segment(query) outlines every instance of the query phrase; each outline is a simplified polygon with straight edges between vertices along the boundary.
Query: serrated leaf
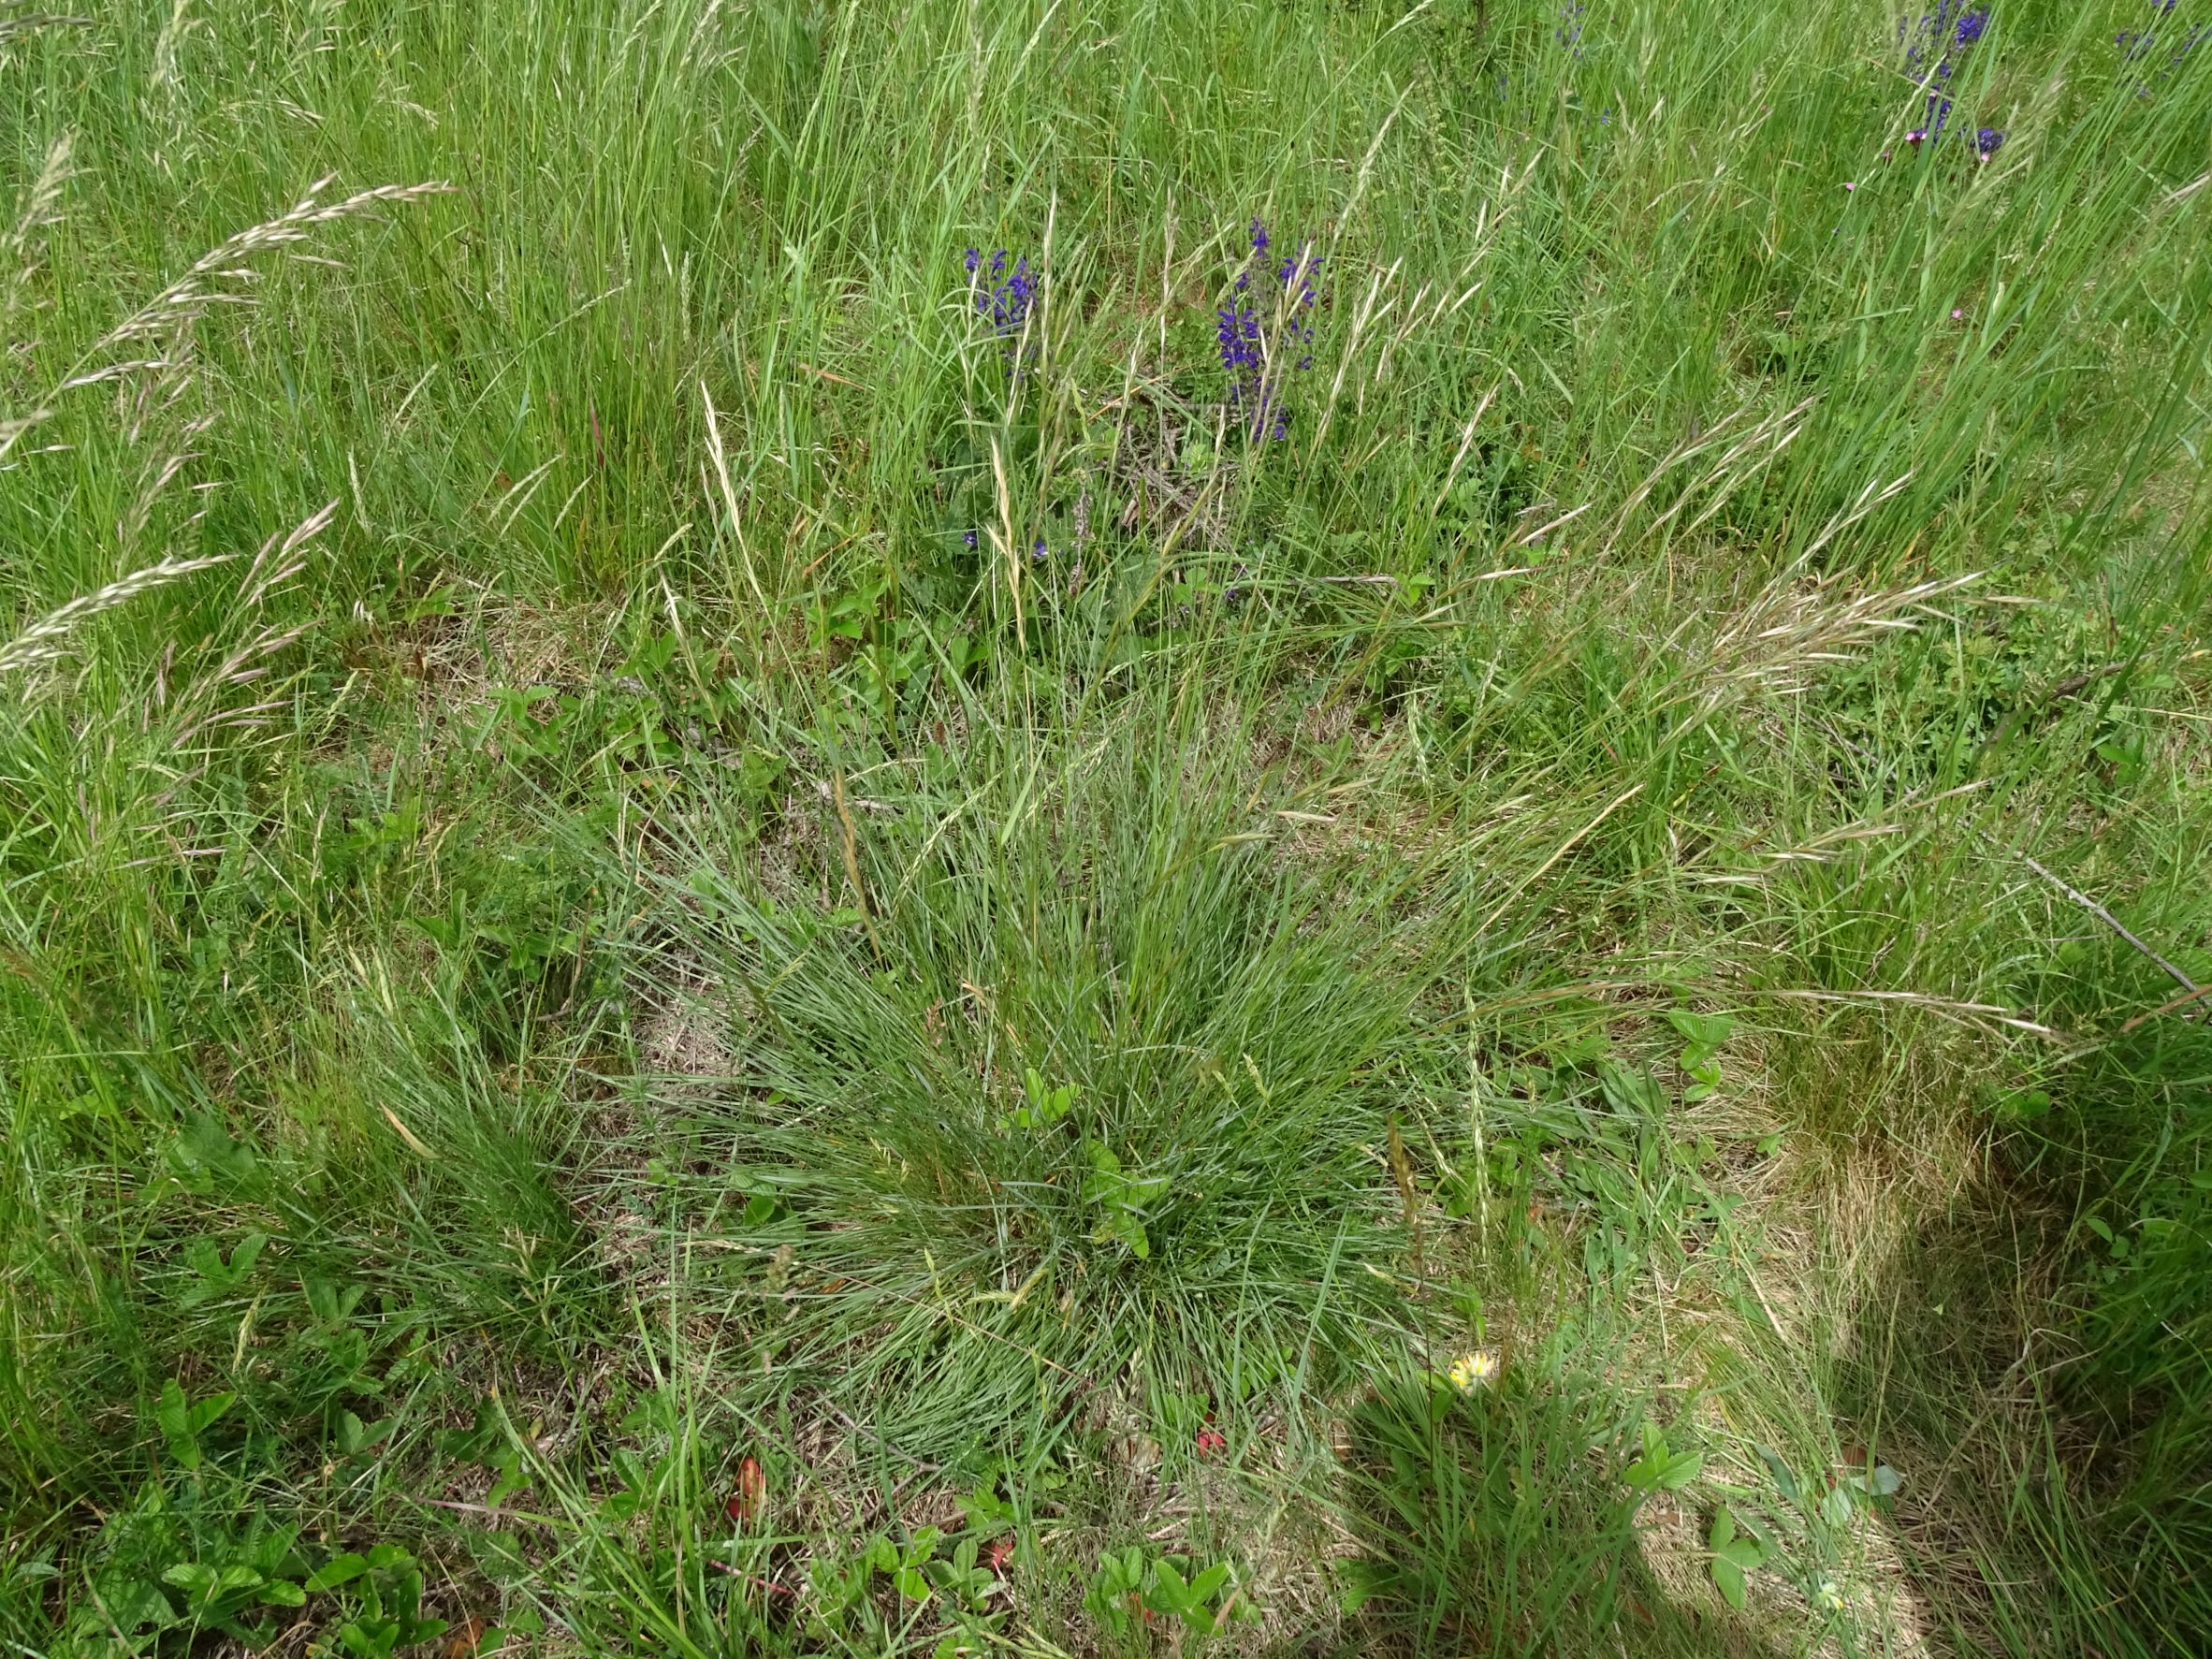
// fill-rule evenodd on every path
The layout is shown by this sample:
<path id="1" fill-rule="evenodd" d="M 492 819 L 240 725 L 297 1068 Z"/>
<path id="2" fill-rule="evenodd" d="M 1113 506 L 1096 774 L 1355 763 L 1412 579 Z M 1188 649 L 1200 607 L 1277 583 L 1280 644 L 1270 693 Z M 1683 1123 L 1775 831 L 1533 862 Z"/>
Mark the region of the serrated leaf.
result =
<path id="1" fill-rule="evenodd" d="M 1746 1583 L 1742 1569 L 1726 1558 L 1715 1557 L 1710 1565 L 1710 1573 L 1713 1582 L 1727 1604 L 1735 1609 L 1741 1610 L 1746 1607 Z"/>
<path id="2" fill-rule="evenodd" d="M 1734 1015 L 1724 1012 L 1704 1015 L 1687 1010 L 1670 1009 L 1664 1015 L 1686 1042 L 1710 1051 L 1718 1047 L 1726 1041 L 1733 1028 Z"/>
<path id="3" fill-rule="evenodd" d="M 205 1278 L 217 1279 L 223 1275 L 224 1268 L 220 1248 L 213 1239 L 204 1236 L 192 1239 L 185 1244 L 182 1252 L 182 1260 L 188 1269 Z"/>
<path id="4" fill-rule="evenodd" d="M 896 1572 L 894 1581 L 898 1593 L 906 1599 L 919 1603 L 928 1601 L 931 1593 L 925 1578 L 916 1566 L 902 1566 Z"/>
<path id="5" fill-rule="evenodd" d="M 117 1578 L 103 1574 L 100 1580 L 101 1594 L 108 1616 L 122 1632 L 130 1635 L 148 1625 L 157 1630 L 168 1628 L 180 1623 L 179 1615 L 169 1599 L 157 1585 L 138 1577 Z"/>
<path id="6" fill-rule="evenodd" d="M 172 1378 L 166 1381 L 154 1407 L 155 1422 L 165 1434 L 172 1440 L 183 1438 L 188 1431 L 188 1403 L 177 1380 Z"/>
<path id="7" fill-rule="evenodd" d="M 1180 1572 L 1170 1560 L 1163 1558 L 1156 1564 L 1154 1583 L 1146 1597 L 1156 1610 L 1171 1614 L 1180 1612 L 1188 1600 L 1187 1587 Z"/>
<path id="8" fill-rule="evenodd" d="M 212 1395 L 194 1404 L 190 1409 L 188 1419 L 190 1433 L 196 1435 L 226 1413 L 236 1401 L 236 1392 L 226 1391 Z"/>
<path id="9" fill-rule="evenodd" d="M 1362 1557 L 1340 1557 L 1333 1562 L 1338 1605 L 1346 1615 L 1354 1613 L 1387 1587 L 1390 1580 L 1390 1573 L 1387 1566 Z"/>
<path id="10" fill-rule="evenodd" d="M 318 1593 L 350 1582 L 368 1570 L 368 1563 L 357 1553 L 349 1552 L 338 1556 L 310 1576 L 304 1584 L 307 1591 Z"/>
<path id="11" fill-rule="evenodd" d="M 1695 1480 L 1702 1469 L 1703 1456 L 1701 1451 L 1692 1450 L 1678 1454 L 1667 1460 L 1657 1473 L 1657 1484 L 1666 1491 L 1680 1491 Z"/>

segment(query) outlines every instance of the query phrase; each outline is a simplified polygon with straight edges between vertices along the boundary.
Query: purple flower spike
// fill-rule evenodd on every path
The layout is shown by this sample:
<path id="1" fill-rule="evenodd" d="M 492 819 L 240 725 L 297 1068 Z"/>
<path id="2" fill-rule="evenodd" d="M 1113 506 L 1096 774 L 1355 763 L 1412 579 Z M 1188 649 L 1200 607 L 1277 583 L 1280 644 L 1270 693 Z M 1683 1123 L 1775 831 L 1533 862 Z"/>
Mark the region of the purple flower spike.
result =
<path id="1" fill-rule="evenodd" d="M 1926 124 L 1914 143 L 1940 138 L 1953 107 L 1953 100 L 1944 94 L 1958 69 L 1953 54 L 1964 52 L 1985 36 L 1992 17 L 1988 7 L 1972 8 L 1962 0 L 1938 0 L 1934 9 L 1914 19 L 1899 18 L 1897 39 L 1904 49 L 1904 69 L 1930 88 L 1926 102 Z"/>
<path id="2" fill-rule="evenodd" d="M 1024 350 L 1022 342 L 1040 285 L 1024 255 L 1014 259 L 1009 269 L 1010 252 L 1001 248 L 992 253 L 986 271 L 980 249 L 968 249 L 964 260 L 970 276 L 970 293 L 975 313 L 988 324 L 993 333 L 1005 344 L 1010 369 L 1018 373 Z"/>
<path id="3" fill-rule="evenodd" d="M 1291 415 L 1281 395 L 1285 374 L 1311 369 L 1319 263 L 1309 243 L 1302 242 L 1284 256 L 1271 260 L 1269 252 L 1275 244 L 1264 223 L 1256 216 L 1249 226 L 1252 251 L 1233 281 L 1228 301 L 1216 309 L 1216 338 L 1220 359 L 1229 383 L 1229 402 L 1254 439 L 1287 437 Z M 1301 348 L 1289 371 L 1283 366 L 1293 346 Z M 1271 286 L 1263 277 L 1272 263 L 1275 281 Z"/>

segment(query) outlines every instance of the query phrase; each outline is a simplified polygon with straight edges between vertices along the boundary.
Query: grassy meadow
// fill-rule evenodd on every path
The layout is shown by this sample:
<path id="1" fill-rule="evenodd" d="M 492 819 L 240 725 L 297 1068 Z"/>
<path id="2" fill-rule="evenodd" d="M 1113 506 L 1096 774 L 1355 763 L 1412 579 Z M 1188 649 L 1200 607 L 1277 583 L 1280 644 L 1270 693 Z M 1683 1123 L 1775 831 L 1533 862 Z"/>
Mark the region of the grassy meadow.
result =
<path id="1" fill-rule="evenodd" d="M 2151 1656 L 2212 1651 L 2212 10 L 2200 0 L 1993 0 L 1990 8 L 1331 0 L 125 0 L 89 9 L 0 0 L 0 1650 L 10 1655 L 934 1654 Z"/>

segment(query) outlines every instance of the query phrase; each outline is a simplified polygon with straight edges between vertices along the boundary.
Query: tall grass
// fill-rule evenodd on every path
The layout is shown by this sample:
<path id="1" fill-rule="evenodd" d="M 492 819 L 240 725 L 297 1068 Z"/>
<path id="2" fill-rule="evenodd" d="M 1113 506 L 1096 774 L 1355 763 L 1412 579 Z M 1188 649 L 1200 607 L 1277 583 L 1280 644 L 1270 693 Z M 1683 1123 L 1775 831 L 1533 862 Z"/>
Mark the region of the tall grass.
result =
<path id="1" fill-rule="evenodd" d="M 0 1084 L 3 1088 L 0 1633 L 29 1652 L 181 1650 L 207 1630 L 377 1652 L 429 1637 L 687 1651 L 1141 1651 L 1180 1624 L 1157 1557 L 1233 1568 L 1209 1605 L 1244 1647 L 1551 1648 L 2191 1652 L 2212 1624 L 2192 1564 L 2211 1546 L 2205 1100 L 2206 400 L 2212 36 L 2175 8 L 2000 7 L 1953 61 L 1941 135 L 1892 17 L 1873 8 L 1148 4 L 144 4 L 81 20 L 0 8 Z M 1720 1504 L 1761 1530 L 1748 1608 L 1719 1600 L 1705 1542 Z M 1269 420 L 1231 398 L 1215 329 L 1253 303 Z M 1703 1460 L 1664 1493 L 1623 1482 L 1647 1420 Z M 1038 283 L 1006 328 L 976 304 L 1000 248 Z M 1477 1349 L 1505 1375 L 1469 1402 L 1436 1378 Z M 327 1586 L 312 1575 L 378 1542 L 407 1551 Z"/>

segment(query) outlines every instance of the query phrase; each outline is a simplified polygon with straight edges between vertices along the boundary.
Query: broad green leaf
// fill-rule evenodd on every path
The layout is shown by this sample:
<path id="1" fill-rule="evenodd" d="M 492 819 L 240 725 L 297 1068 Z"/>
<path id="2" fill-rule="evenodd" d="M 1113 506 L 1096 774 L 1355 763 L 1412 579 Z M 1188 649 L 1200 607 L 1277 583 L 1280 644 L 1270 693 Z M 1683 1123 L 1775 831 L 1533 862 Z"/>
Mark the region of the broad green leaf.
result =
<path id="1" fill-rule="evenodd" d="M 134 1575 L 125 1577 L 102 1573 L 97 1583 L 109 1619 L 127 1637 L 148 1626 L 157 1630 L 170 1627 L 181 1622 L 175 1608 L 157 1584 Z"/>
<path id="2" fill-rule="evenodd" d="M 164 1581 L 182 1589 L 196 1598 L 203 1597 L 214 1588 L 216 1580 L 215 1569 L 199 1563 L 179 1563 L 168 1567 L 162 1575 Z"/>
<path id="3" fill-rule="evenodd" d="M 1157 1564 L 1155 1585 L 1150 1597 L 1157 1610 L 1171 1613 L 1181 1610 L 1190 1599 L 1188 1588 L 1179 1571 L 1171 1561 L 1163 1558 Z"/>
<path id="4" fill-rule="evenodd" d="M 318 1593 L 350 1582 L 368 1570 L 368 1562 L 358 1553 L 347 1552 L 335 1558 L 309 1577 L 305 1583 L 307 1591 Z"/>
<path id="5" fill-rule="evenodd" d="M 1710 1574 L 1714 1584 L 1729 1606 L 1740 1611 L 1746 1605 L 1746 1582 L 1742 1569 L 1733 1562 L 1724 1557 L 1716 1556 L 1710 1564 Z"/>
<path id="6" fill-rule="evenodd" d="M 1702 1469 L 1703 1456 L 1701 1451 L 1692 1450 L 1678 1454 L 1668 1460 L 1659 1471 L 1658 1483 L 1664 1490 L 1680 1491 L 1695 1480 Z"/>
<path id="7" fill-rule="evenodd" d="M 165 1435 L 174 1438 L 182 1438 L 188 1432 L 189 1405 L 179 1383 L 172 1378 L 166 1381 L 154 1409 L 155 1420 Z"/>
<path id="8" fill-rule="evenodd" d="M 1356 1612 L 1388 1585 L 1390 1579 L 1388 1569 L 1372 1561 L 1358 1557 L 1337 1558 L 1334 1564 L 1339 1606 L 1346 1615 Z"/>

